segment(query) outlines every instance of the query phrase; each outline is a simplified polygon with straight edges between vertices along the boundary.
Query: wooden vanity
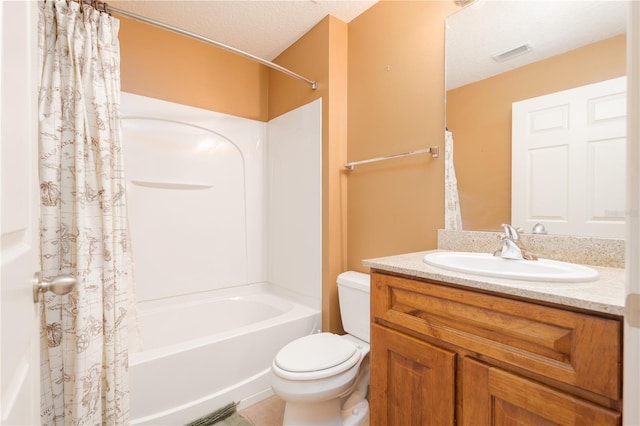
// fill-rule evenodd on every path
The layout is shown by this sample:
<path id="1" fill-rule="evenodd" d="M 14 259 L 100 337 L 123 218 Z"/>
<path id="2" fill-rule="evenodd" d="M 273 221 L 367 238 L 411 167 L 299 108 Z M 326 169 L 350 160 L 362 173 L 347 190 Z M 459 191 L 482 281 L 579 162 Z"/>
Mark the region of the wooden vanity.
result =
<path id="1" fill-rule="evenodd" d="M 393 261 L 365 261 L 371 268 L 371 426 L 424 425 L 543 425 L 552 424 L 575 425 L 620 425 L 622 413 L 622 315 L 598 311 L 470 286 L 459 274 L 452 274 L 450 279 L 416 263 L 418 257 L 414 256 L 412 268 L 392 266 Z M 501 279 L 498 284 L 507 285 Z"/>

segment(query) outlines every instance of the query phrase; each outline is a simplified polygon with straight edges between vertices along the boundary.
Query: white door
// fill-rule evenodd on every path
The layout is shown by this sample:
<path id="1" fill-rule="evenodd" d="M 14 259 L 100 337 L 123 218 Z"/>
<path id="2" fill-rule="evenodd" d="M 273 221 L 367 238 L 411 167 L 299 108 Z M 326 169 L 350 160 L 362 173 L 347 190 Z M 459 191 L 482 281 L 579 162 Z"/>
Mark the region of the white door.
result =
<path id="1" fill-rule="evenodd" d="M 36 2 L 10 1 L 0 1 L 1 38 L 0 51 L 0 93 L 1 191 L 0 195 L 1 229 L 0 333 L 1 339 L 0 370 L 0 425 L 39 425 L 39 360 L 38 307 L 33 301 L 31 278 L 38 269 L 38 210 L 36 85 L 35 81 L 37 62 L 36 28 L 37 18 Z"/>
<path id="2" fill-rule="evenodd" d="M 543 223 L 549 232 L 555 234 L 620 238 L 625 239 L 626 123 L 626 76 L 514 103 L 512 107 L 512 224 L 528 231 L 538 222 Z"/>

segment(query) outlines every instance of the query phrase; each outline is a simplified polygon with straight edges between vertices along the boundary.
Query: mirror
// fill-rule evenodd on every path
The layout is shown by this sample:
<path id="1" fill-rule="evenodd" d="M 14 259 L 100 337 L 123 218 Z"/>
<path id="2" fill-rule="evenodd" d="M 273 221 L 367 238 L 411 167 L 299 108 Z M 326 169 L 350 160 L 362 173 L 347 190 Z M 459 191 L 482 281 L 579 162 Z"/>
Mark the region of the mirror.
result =
<path id="1" fill-rule="evenodd" d="M 477 0 L 446 19 L 446 125 L 454 139 L 454 158 L 463 230 L 500 230 L 500 223 L 511 223 L 512 103 L 623 76 L 626 72 L 626 25 L 627 1 L 560 1 L 526 0 L 517 1 Z"/>

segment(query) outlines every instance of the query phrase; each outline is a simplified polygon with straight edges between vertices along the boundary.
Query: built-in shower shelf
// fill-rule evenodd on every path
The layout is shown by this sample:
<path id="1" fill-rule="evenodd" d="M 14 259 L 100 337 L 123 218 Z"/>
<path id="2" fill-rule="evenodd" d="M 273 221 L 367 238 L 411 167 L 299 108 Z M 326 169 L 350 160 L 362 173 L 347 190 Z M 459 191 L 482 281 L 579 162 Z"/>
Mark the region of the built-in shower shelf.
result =
<path id="1" fill-rule="evenodd" d="M 132 180 L 130 181 L 133 185 L 145 187 L 162 189 L 183 190 L 199 190 L 208 189 L 213 187 L 213 185 L 207 184 L 178 183 L 171 182 L 149 181 Z"/>

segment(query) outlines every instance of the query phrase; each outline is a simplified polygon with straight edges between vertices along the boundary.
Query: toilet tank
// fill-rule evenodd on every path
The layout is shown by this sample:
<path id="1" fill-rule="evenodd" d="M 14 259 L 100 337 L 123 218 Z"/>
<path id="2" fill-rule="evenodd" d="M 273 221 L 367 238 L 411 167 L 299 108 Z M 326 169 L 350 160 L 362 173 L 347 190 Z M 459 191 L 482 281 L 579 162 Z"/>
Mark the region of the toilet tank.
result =
<path id="1" fill-rule="evenodd" d="M 348 271 L 340 274 L 337 279 L 340 310 L 344 330 L 349 334 L 358 338 L 366 342 L 370 342 L 370 275 L 353 271 Z"/>

